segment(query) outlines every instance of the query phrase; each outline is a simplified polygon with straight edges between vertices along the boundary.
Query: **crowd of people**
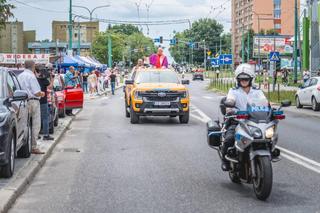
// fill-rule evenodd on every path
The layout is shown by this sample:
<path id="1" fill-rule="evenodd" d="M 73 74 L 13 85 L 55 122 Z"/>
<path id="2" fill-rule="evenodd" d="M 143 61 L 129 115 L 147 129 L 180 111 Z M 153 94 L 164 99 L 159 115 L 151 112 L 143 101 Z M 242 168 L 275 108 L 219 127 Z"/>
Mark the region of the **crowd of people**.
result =
<path id="1" fill-rule="evenodd" d="M 29 60 L 25 62 L 24 70 L 18 77 L 19 81 L 23 90 L 27 91 L 29 99 L 28 103 L 30 116 L 32 117 L 32 134 L 31 138 L 32 142 L 32 154 L 45 154 L 38 147 L 37 140 L 41 138 L 40 136 L 41 125 L 42 127 L 43 140 L 54 140 L 54 138 L 49 135 L 49 110 L 47 98 L 47 88 L 52 89 L 53 85 L 54 78 L 53 73 L 53 67 L 50 65 L 35 65 L 35 61 Z"/>

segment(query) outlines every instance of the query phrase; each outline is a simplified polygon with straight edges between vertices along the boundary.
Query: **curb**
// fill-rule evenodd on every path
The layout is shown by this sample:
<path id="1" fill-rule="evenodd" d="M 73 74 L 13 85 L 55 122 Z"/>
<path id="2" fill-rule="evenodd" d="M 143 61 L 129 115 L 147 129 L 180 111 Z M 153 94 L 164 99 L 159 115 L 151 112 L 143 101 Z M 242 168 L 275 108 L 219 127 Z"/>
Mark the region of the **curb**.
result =
<path id="1" fill-rule="evenodd" d="M 8 186 L 7 186 L 0 190 L 0 212 L 7 212 L 12 206 L 19 196 L 23 192 L 51 155 L 54 149 L 69 128 L 71 124 L 77 116 L 74 116 L 66 123 L 64 128 L 56 138 L 52 144 L 50 144 L 44 155 L 32 155 L 30 159 L 21 169 L 12 180 L 8 179 Z M 78 114 L 82 111 L 80 110 L 74 114 Z"/>

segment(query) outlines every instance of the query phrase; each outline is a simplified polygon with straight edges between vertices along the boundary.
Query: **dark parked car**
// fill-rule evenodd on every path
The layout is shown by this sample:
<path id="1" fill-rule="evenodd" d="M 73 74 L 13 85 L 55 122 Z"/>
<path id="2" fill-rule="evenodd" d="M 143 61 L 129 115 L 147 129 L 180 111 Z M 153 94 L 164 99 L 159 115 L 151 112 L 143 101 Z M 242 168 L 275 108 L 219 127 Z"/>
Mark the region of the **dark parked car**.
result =
<path id="1" fill-rule="evenodd" d="M 28 107 L 28 95 L 26 91 L 22 90 L 15 74 L 11 71 L 5 68 L 0 68 L 0 176 L 3 177 L 8 178 L 12 176 L 14 172 L 16 154 L 20 157 L 28 158 L 31 153 L 31 128 Z"/>

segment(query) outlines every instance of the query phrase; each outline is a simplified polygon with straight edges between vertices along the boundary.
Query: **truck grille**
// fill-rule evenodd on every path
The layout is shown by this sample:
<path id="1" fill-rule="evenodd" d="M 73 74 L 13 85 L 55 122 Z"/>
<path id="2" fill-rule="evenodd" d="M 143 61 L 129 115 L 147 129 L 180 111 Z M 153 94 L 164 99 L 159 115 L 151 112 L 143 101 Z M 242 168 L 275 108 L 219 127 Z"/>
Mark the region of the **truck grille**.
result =
<path id="1" fill-rule="evenodd" d="M 142 93 L 142 97 L 148 101 L 179 101 L 179 100 L 183 95 L 183 93 L 168 91 L 149 91 L 151 92 L 146 92 Z"/>

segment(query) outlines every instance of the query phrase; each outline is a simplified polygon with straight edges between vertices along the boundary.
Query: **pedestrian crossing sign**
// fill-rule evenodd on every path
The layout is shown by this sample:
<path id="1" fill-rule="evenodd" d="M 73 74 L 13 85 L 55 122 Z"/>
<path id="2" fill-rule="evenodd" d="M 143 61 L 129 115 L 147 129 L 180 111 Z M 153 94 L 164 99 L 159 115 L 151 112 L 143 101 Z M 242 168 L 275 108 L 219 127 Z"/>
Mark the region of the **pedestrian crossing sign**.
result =
<path id="1" fill-rule="evenodd" d="M 278 52 L 270 52 L 269 59 L 270 61 L 274 61 L 279 62 L 280 60 L 280 53 Z"/>

